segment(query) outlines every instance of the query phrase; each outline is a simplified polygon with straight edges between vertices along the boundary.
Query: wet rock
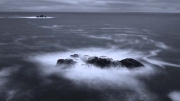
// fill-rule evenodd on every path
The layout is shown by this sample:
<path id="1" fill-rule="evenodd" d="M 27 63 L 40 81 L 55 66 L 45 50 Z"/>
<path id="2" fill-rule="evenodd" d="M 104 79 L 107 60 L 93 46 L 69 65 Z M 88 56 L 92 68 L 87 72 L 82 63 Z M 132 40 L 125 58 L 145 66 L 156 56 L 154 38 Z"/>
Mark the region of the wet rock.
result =
<path id="1" fill-rule="evenodd" d="M 85 65 L 93 65 L 100 68 L 104 68 L 119 67 L 125 67 L 129 69 L 140 67 L 144 66 L 143 64 L 134 59 L 130 58 L 124 59 L 120 61 L 115 61 L 111 58 L 109 58 L 105 56 L 96 57 L 95 55 L 95 57 L 91 57 L 87 55 L 82 56 L 81 54 L 81 58 L 79 54 L 75 54 L 73 55 L 69 55 L 73 58 L 71 59 L 60 59 L 57 61 L 57 65 L 74 65 L 76 62 L 77 60 L 77 62 L 80 61 Z"/>
<path id="2" fill-rule="evenodd" d="M 75 55 L 70 55 L 71 57 L 78 58 L 80 56 L 77 54 L 73 54 Z"/>
<path id="3" fill-rule="evenodd" d="M 76 62 L 72 59 L 60 59 L 57 61 L 57 65 L 74 65 Z"/>
<path id="4" fill-rule="evenodd" d="M 119 62 L 114 61 L 110 58 L 106 58 L 96 57 L 91 57 L 89 58 L 88 58 L 86 62 L 87 64 L 91 64 L 102 68 L 106 67 L 115 66 L 119 66 L 120 65 Z"/>
<path id="5" fill-rule="evenodd" d="M 144 66 L 144 65 L 136 60 L 131 58 L 126 58 L 128 59 L 124 59 L 120 61 L 119 61 L 122 65 L 123 67 L 132 68 L 140 67 Z"/>
<path id="6" fill-rule="evenodd" d="M 95 57 L 91 57 L 86 61 L 88 64 L 97 65 L 95 66 L 105 67 L 110 66 L 111 62 L 111 61 L 112 60 L 103 58 Z"/>

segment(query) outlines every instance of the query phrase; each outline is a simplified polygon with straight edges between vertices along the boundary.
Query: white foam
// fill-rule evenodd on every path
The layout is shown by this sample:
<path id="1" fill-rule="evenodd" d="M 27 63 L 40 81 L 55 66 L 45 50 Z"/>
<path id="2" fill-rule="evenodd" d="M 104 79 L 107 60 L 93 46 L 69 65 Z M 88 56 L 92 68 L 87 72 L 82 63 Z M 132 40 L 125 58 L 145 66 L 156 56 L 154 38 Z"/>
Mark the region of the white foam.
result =
<path id="1" fill-rule="evenodd" d="M 21 37 L 16 39 L 15 38 L 14 42 L 19 43 L 19 42 L 27 39 L 26 37 Z"/>
<path id="2" fill-rule="evenodd" d="M 145 56 L 147 57 L 143 57 L 144 60 L 152 64 L 162 67 L 169 66 L 180 67 L 180 65 L 179 64 L 175 64 L 163 61 L 159 59 L 155 58 L 150 58 L 152 57 L 156 57 L 154 56 L 158 55 L 159 52 L 161 52 L 161 50 L 154 50 L 150 51 L 150 54 L 148 55 Z"/>
<path id="3" fill-rule="evenodd" d="M 64 77 L 73 80 L 77 83 L 77 82 L 86 83 L 88 84 L 93 83 L 90 85 L 94 85 L 97 83 L 109 82 L 108 86 L 109 85 L 112 84 L 116 85 L 120 85 L 121 86 L 126 84 L 123 84 L 131 81 L 135 83 L 138 81 L 134 80 L 136 81 L 132 80 L 128 81 L 128 79 L 134 79 L 135 76 L 138 76 L 143 75 L 143 76 L 147 75 L 151 75 L 155 72 L 153 68 L 147 65 L 146 66 L 145 68 L 141 68 L 137 70 L 129 70 L 124 68 L 120 68 L 102 69 L 96 67 L 90 66 L 90 67 L 86 65 L 81 65 L 84 63 L 83 62 L 79 60 L 75 60 L 80 64 L 74 65 L 76 66 L 71 68 L 65 69 L 63 69 L 56 67 L 55 66 L 58 59 L 61 58 L 63 59 L 70 58 L 70 54 L 71 55 L 75 53 L 80 53 L 85 55 L 98 56 L 106 56 L 114 59 L 115 60 L 121 60 L 127 58 L 131 58 L 138 59 L 146 56 L 142 53 L 136 51 L 130 50 L 123 50 L 107 49 L 107 50 L 99 48 L 87 48 L 89 49 L 72 50 L 67 52 L 57 53 L 51 53 L 38 55 L 34 57 L 31 57 L 30 59 L 36 62 L 40 65 L 43 72 L 47 75 L 54 73 L 59 74 L 64 74 Z"/>
<path id="4" fill-rule="evenodd" d="M 50 26 L 40 26 L 43 28 L 60 28 L 64 26 L 61 25 L 54 25 Z"/>
<path id="5" fill-rule="evenodd" d="M 146 58 L 145 60 L 152 64 L 157 65 L 161 67 L 170 66 L 176 67 L 180 67 L 180 65 L 167 62 L 160 60 L 156 59 L 152 59 Z"/>
<path id="6" fill-rule="evenodd" d="M 5 90 L 5 93 L 7 89 L 5 89 L 5 84 L 8 82 L 9 78 L 9 76 L 10 76 L 12 72 L 17 72 L 15 71 L 19 69 L 16 67 L 7 67 L 9 68 L 5 68 L 1 69 L 0 74 L 0 92 L 3 92 Z"/>
<path id="7" fill-rule="evenodd" d="M 150 42 L 154 43 L 156 47 L 158 47 L 162 49 L 169 49 L 169 47 L 164 44 L 165 43 L 155 41 L 151 39 L 150 38 Z"/>
<path id="8" fill-rule="evenodd" d="M 100 29 L 107 30 L 112 30 L 116 29 L 127 30 L 133 30 L 133 28 L 115 28 L 105 27 L 107 28 L 102 28 Z"/>
<path id="9" fill-rule="evenodd" d="M 136 70 L 130 70 L 123 68 L 119 68 L 103 69 L 91 66 L 92 67 L 80 66 L 81 65 L 74 67 L 70 68 L 72 69 L 62 70 L 64 74 L 64 77 L 73 81 L 78 85 L 84 84 L 87 85 L 92 88 L 100 89 L 104 87 L 118 87 L 132 89 L 135 87 L 135 88 L 141 85 L 140 81 L 137 78 L 136 80 L 136 76 L 140 76 L 153 74 L 154 73 L 153 69 L 149 67 L 145 68 L 143 68 Z"/>
<path id="10" fill-rule="evenodd" d="M 175 91 L 171 92 L 168 96 L 172 101 L 180 101 L 180 91 Z"/>
<path id="11" fill-rule="evenodd" d="M 163 49 L 168 49 L 170 48 L 163 43 L 161 42 L 156 42 L 156 46 Z"/>
<path id="12" fill-rule="evenodd" d="M 147 37 L 145 35 L 137 34 L 126 34 L 120 33 L 122 34 L 114 34 L 115 37 L 121 38 L 124 37 L 122 38 L 128 37 L 128 40 L 130 38 L 134 39 L 134 37 L 141 37 L 139 38 Z"/>
<path id="13" fill-rule="evenodd" d="M 45 65 L 54 66 L 59 58 L 69 58 L 69 56 L 75 53 L 78 53 L 86 55 L 97 56 L 106 56 L 114 59 L 115 60 L 121 60 L 127 58 L 142 59 L 149 63 L 157 65 L 162 67 L 166 65 L 179 67 L 179 65 L 166 62 L 163 61 L 159 59 L 153 58 L 151 57 L 155 57 L 161 50 L 153 50 L 148 53 L 146 51 L 146 53 L 129 49 L 130 50 L 124 50 L 113 48 L 115 49 L 110 49 L 94 48 L 83 48 L 85 49 L 73 50 L 69 50 L 71 51 L 60 53 L 62 52 L 53 53 L 41 54 L 34 57 L 32 58 L 38 62 L 38 63 L 43 64 L 45 63 Z"/>
<path id="14" fill-rule="evenodd" d="M 10 68 L 5 68 L 0 71 L 0 77 L 5 77 L 10 75 L 13 70 L 14 72 L 13 66 L 12 68 L 8 67 Z"/>
<path id="15" fill-rule="evenodd" d="M 7 101 L 12 101 L 13 98 L 17 92 L 14 90 L 9 90 L 11 91 L 7 91 L 7 96 L 8 96 L 6 100 Z"/>
<path id="16" fill-rule="evenodd" d="M 109 30 L 112 29 L 110 30 L 117 29 L 125 29 L 123 28 L 100 28 L 105 30 Z"/>
<path id="17" fill-rule="evenodd" d="M 42 63 L 46 62 L 46 64 L 53 65 L 55 64 L 57 59 L 62 58 L 69 58 L 69 56 L 75 53 L 78 53 L 86 55 L 95 56 L 106 56 L 114 59 L 115 60 L 121 60 L 125 58 L 134 58 L 136 59 L 141 58 L 145 56 L 143 53 L 133 50 L 129 49 L 130 50 L 116 50 L 116 47 L 115 49 L 111 49 L 95 48 L 81 48 L 83 49 L 71 50 L 70 50 L 66 52 L 59 52 L 53 53 L 41 54 L 34 57 L 32 58 L 34 59 L 41 63 Z"/>
<path id="18" fill-rule="evenodd" d="M 77 54 L 81 54 L 93 56 L 106 56 L 114 59 L 115 60 L 121 60 L 127 58 L 132 58 L 137 59 L 141 58 L 145 56 L 143 53 L 132 50 L 122 50 L 112 49 L 92 48 L 88 48 L 86 49 L 70 50 L 66 52 L 49 53 L 45 54 L 38 55 L 28 58 L 32 61 L 37 62 L 40 67 L 41 75 L 45 75 L 44 76 L 48 75 L 55 74 L 61 77 L 63 77 L 70 80 L 76 85 L 80 87 L 85 86 L 86 86 L 92 89 L 96 89 L 100 90 L 108 88 L 115 89 L 129 89 L 135 92 L 130 95 L 135 96 L 139 98 L 146 99 L 146 101 L 151 101 L 147 99 L 153 99 L 150 92 L 146 90 L 146 86 L 137 78 L 140 77 L 148 77 L 157 73 L 155 69 L 147 64 L 146 65 L 145 67 L 137 69 L 131 70 L 129 70 L 125 68 L 108 68 L 104 69 L 98 68 L 94 66 L 82 65 L 83 63 L 84 62 L 80 60 L 82 59 L 74 59 L 79 63 L 71 67 L 70 66 L 62 68 L 60 67 L 55 67 L 56 63 L 56 61 L 60 58 L 64 59 L 69 58 L 70 58 L 70 55 L 77 53 Z M 133 98 L 132 99 L 128 97 L 128 99 L 132 100 Z"/>
<path id="19" fill-rule="evenodd" d="M 36 38 L 46 38 L 55 37 L 57 37 L 53 35 L 49 36 L 39 36 L 41 35 L 35 36 L 36 35 L 30 37 L 35 39 Z"/>
<path id="20" fill-rule="evenodd" d="M 105 35 L 101 36 L 89 35 L 81 35 L 89 38 L 101 39 L 110 40 L 112 40 L 112 37 Z"/>

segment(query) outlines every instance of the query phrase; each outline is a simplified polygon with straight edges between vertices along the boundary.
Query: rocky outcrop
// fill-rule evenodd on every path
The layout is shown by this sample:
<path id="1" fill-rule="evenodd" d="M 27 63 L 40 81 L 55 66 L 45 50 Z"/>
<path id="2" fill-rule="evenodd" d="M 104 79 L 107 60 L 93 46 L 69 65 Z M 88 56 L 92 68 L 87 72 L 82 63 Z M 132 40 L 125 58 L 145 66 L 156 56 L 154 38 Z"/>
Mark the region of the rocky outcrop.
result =
<path id="1" fill-rule="evenodd" d="M 72 59 L 60 59 L 57 61 L 57 65 L 74 65 L 76 62 Z"/>
<path id="2" fill-rule="evenodd" d="M 136 60 L 131 58 L 126 58 L 128 59 L 124 59 L 120 61 L 119 61 L 122 65 L 124 67 L 132 68 L 136 67 L 140 67 L 144 66 L 144 65 Z"/>
<path id="3" fill-rule="evenodd" d="M 44 15 L 40 15 L 35 17 L 41 17 L 41 18 L 45 17 L 46 18 L 48 16 Z"/>
<path id="4" fill-rule="evenodd" d="M 83 63 L 89 66 L 89 65 L 93 65 L 100 68 L 104 68 L 117 67 L 125 67 L 130 69 L 144 66 L 143 64 L 136 60 L 131 58 L 127 58 L 119 61 L 117 59 L 116 61 L 111 58 L 109 58 L 105 56 L 98 57 L 94 56 L 96 57 L 91 57 L 87 55 L 83 55 L 75 54 L 74 55 L 70 55 L 72 59 L 59 59 L 57 62 L 57 64 L 58 66 L 63 65 L 73 65 L 77 63 L 79 62 L 77 61 L 83 61 Z"/>
<path id="5" fill-rule="evenodd" d="M 121 66 L 121 64 L 117 61 L 113 61 L 113 59 L 109 58 L 93 57 L 91 57 L 86 60 L 88 61 L 84 61 L 88 64 L 90 64 L 103 68 L 113 66 L 114 67 Z"/>

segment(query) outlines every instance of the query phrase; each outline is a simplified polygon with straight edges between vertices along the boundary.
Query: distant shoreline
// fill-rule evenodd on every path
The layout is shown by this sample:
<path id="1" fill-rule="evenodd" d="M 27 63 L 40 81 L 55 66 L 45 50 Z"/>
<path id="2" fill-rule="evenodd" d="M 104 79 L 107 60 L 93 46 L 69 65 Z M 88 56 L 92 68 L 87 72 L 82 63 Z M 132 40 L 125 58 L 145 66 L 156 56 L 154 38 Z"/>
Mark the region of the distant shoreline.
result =
<path id="1" fill-rule="evenodd" d="M 180 14 L 180 12 L 1 12 L 0 10 L 0 13 L 39 13 L 37 14 L 42 13 L 64 13 L 62 14 L 67 13 L 74 13 L 79 14 L 77 13 L 82 14 L 82 13 L 91 14 Z"/>

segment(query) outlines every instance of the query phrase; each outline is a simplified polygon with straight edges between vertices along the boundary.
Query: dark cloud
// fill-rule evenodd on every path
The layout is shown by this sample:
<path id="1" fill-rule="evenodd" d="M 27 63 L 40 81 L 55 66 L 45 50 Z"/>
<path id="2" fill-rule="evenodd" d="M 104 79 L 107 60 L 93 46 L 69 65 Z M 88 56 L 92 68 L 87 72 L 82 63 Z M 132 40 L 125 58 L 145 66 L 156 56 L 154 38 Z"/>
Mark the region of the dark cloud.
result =
<path id="1" fill-rule="evenodd" d="M 67 11 L 85 11 L 96 12 L 105 11 L 110 12 L 112 11 L 117 12 L 128 11 L 132 12 L 136 11 L 151 12 L 179 12 L 180 10 L 180 1 L 178 0 L 1 0 L 0 3 L 0 11 L 43 11 Z"/>

